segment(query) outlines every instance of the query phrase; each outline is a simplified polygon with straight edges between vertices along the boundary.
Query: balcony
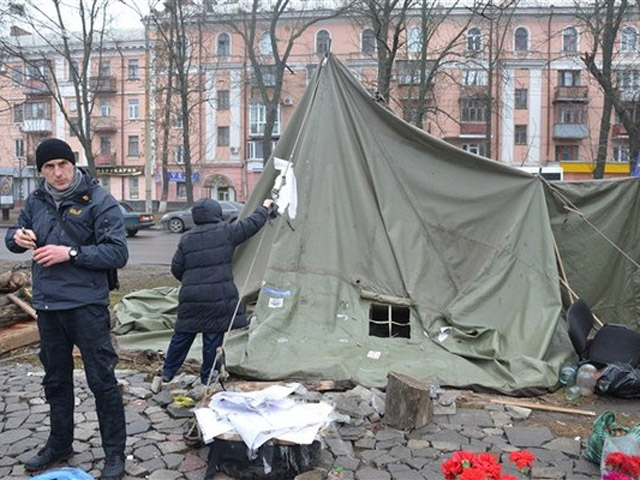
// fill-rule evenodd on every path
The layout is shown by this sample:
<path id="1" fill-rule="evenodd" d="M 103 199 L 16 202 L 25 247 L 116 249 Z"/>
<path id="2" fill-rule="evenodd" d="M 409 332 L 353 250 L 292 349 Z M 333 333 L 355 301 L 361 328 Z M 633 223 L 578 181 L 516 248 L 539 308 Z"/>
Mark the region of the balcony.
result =
<path id="1" fill-rule="evenodd" d="M 52 120 L 43 118 L 39 118 L 37 119 L 29 119 L 22 122 L 21 128 L 22 132 L 27 133 L 52 133 Z"/>
<path id="2" fill-rule="evenodd" d="M 612 125 L 612 137 L 617 138 L 623 137 L 627 138 L 628 134 L 623 124 L 616 124 Z"/>
<path id="3" fill-rule="evenodd" d="M 461 88 L 461 92 L 460 96 L 470 98 L 480 98 L 485 97 L 489 94 L 488 85 L 463 85 Z"/>
<path id="4" fill-rule="evenodd" d="M 95 155 L 94 160 L 96 166 L 116 166 L 116 153 L 111 153 L 109 154 L 99 154 Z"/>
<path id="5" fill-rule="evenodd" d="M 91 91 L 98 95 L 103 94 L 115 94 L 117 91 L 117 79 L 113 76 L 98 76 L 94 77 L 90 77 L 90 85 Z"/>
<path id="6" fill-rule="evenodd" d="M 102 133 L 112 133 L 117 131 L 117 123 L 115 118 L 110 116 L 97 116 L 91 118 L 91 124 L 92 128 L 95 132 Z"/>
<path id="7" fill-rule="evenodd" d="M 27 81 L 23 86 L 23 91 L 24 95 L 29 96 L 39 96 L 50 95 L 49 89 L 46 83 L 42 80 L 33 79 Z"/>
<path id="8" fill-rule="evenodd" d="M 589 101 L 588 94 L 588 86 L 557 86 L 555 89 L 554 103 L 557 102 L 585 102 L 585 103 Z"/>
<path id="9" fill-rule="evenodd" d="M 588 135 L 588 129 L 585 124 L 581 124 L 555 123 L 553 129 L 553 139 L 585 139 Z"/>
<path id="10" fill-rule="evenodd" d="M 486 123 L 460 123 L 460 136 L 471 138 L 478 137 L 483 139 L 486 135 Z"/>

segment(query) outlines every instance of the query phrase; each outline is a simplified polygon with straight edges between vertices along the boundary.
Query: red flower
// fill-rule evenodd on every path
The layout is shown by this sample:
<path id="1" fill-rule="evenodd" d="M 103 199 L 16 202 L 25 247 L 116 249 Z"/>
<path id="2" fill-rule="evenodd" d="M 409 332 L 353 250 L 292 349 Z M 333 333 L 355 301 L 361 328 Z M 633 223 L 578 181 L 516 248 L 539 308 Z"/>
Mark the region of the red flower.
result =
<path id="1" fill-rule="evenodd" d="M 471 467 L 463 470 L 463 471 L 459 478 L 461 480 L 488 480 L 488 475 L 484 470 L 480 468 Z"/>
<path id="2" fill-rule="evenodd" d="M 493 455 L 488 453 L 482 453 L 478 454 L 476 460 L 474 464 L 485 471 L 488 475 L 488 479 L 493 480 L 499 480 L 502 468 Z"/>
<path id="3" fill-rule="evenodd" d="M 605 458 L 605 466 L 610 470 L 625 474 L 632 478 L 637 478 L 640 473 L 640 456 L 632 456 L 619 452 L 612 452 Z"/>
<path id="4" fill-rule="evenodd" d="M 504 474 L 506 475 L 501 476 L 499 480 L 518 480 L 517 478 L 509 474 Z"/>
<path id="5" fill-rule="evenodd" d="M 515 464 L 518 470 L 522 471 L 532 466 L 535 459 L 534 455 L 528 451 L 524 450 L 520 451 L 512 452 L 509 457 L 511 461 Z"/>

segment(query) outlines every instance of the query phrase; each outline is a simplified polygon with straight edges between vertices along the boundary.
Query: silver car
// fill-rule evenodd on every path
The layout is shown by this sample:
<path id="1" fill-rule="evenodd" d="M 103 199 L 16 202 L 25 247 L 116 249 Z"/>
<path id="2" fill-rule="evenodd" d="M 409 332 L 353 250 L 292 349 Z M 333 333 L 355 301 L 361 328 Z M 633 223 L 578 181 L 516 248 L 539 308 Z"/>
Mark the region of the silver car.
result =
<path id="1" fill-rule="evenodd" d="M 161 218 L 161 220 L 164 228 L 168 229 L 171 233 L 181 233 L 193 227 L 194 223 L 192 217 L 191 207 L 187 209 L 168 213 Z M 223 218 L 228 221 L 234 221 L 240 214 L 245 205 L 234 201 L 218 201 L 222 208 Z"/>

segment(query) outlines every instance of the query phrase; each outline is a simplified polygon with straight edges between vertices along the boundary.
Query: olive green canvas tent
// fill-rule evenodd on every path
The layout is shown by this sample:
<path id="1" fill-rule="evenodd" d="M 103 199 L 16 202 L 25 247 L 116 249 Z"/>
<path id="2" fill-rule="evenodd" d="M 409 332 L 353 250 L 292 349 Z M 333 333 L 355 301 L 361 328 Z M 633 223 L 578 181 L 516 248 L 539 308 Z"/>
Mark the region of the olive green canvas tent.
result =
<path id="1" fill-rule="evenodd" d="M 435 384 L 521 393 L 555 387 L 559 367 L 574 356 L 564 323 L 561 274 L 590 300 L 627 321 L 638 314 L 637 268 L 610 245 L 609 233 L 638 259 L 638 223 L 626 208 L 637 207 L 637 181 L 589 183 L 585 186 L 551 185 L 540 178 L 463 151 L 404 122 L 367 93 L 344 65 L 330 55 L 320 66 L 272 156 L 291 163 L 278 172 L 271 157 L 245 209 L 245 215 L 276 189 L 281 198 L 286 189 L 293 204 L 237 250 L 233 265 L 236 284 L 254 310 L 250 327 L 233 332 L 226 341 L 227 363 L 232 372 L 264 380 L 299 378 L 349 379 L 364 385 L 384 386 L 390 369 Z M 566 206 L 581 208 L 602 219 L 608 210 L 618 216 L 603 222 L 606 235 L 598 235 Z M 130 332 L 145 314 L 137 312 L 121 322 L 120 332 Z M 553 233 L 558 239 L 563 272 L 559 272 Z M 155 333 L 141 333 L 135 341 L 156 337 Z M 604 271 L 611 279 L 597 278 Z M 288 179 L 283 186 L 279 173 Z"/>

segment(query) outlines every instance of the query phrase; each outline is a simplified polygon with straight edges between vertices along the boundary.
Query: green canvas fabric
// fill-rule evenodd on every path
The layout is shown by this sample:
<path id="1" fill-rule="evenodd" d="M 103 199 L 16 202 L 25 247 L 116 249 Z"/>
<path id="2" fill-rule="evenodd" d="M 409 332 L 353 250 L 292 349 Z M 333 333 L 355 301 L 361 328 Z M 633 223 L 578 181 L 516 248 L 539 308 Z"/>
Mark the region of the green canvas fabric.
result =
<path id="1" fill-rule="evenodd" d="M 580 297 L 584 299 L 597 316 L 607 323 L 620 323 L 640 331 L 640 270 L 637 265 L 640 260 L 640 220 L 636 212 L 640 211 L 640 184 L 637 178 L 573 182 L 551 182 L 546 187 L 547 198 L 552 227 L 571 289 Z"/>
<path id="2" fill-rule="evenodd" d="M 477 385 L 509 392 L 535 387 L 552 387 L 556 382 L 558 366 L 571 355 L 570 350 L 552 348 L 562 307 L 550 224 L 542 184 L 536 177 L 462 151 L 411 126 L 374 101 L 340 62 L 330 56 L 303 98 L 274 155 L 293 162 L 298 184 L 298 211 L 295 219 L 284 217 L 266 226 L 263 234 L 248 241 L 238 252 L 235 265 L 236 284 L 244 286 L 248 299 L 259 293 L 254 319 L 245 336 L 235 337 L 229 358 L 231 371 L 267 380 L 302 375 L 354 380 L 367 385 L 384 385 L 388 371 L 393 369 L 426 381 L 453 386 Z M 410 305 L 410 339 L 369 336 L 370 294 L 399 299 Z M 269 194 L 277 174 L 269 163 L 248 203 L 249 210 Z M 445 340 L 437 341 L 442 327 L 452 327 Z"/>
<path id="3" fill-rule="evenodd" d="M 460 150 L 402 121 L 384 106 L 374 101 L 340 62 L 330 55 L 312 80 L 273 155 L 292 162 L 297 181 L 298 216 L 271 219 L 260 233 L 239 247 L 234 258 L 234 276 L 240 292 L 254 313 L 249 327 L 233 332 L 226 340 L 227 364 L 233 373 L 265 380 L 300 378 L 348 379 L 367 386 L 385 386 L 388 371 L 397 371 L 432 384 L 489 389 L 518 395 L 555 388 L 560 365 L 576 358 L 567 336 L 554 240 L 571 284 L 608 321 L 619 320 L 633 325 L 638 319 L 638 271 L 633 265 L 565 210 L 558 198 L 570 199 L 614 242 L 638 259 L 637 180 L 556 184 Z M 175 313 L 175 295 L 130 297 L 117 312 L 121 345 L 166 350 Z M 407 313 L 405 328 L 390 327 L 391 337 L 373 336 L 371 319 L 384 308 Z M 270 159 L 244 211 L 250 212 L 271 194 L 277 174 Z"/>

